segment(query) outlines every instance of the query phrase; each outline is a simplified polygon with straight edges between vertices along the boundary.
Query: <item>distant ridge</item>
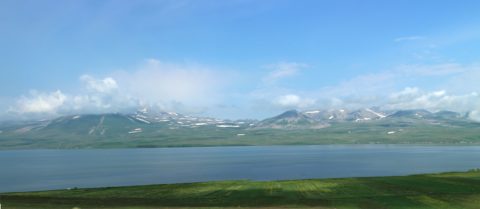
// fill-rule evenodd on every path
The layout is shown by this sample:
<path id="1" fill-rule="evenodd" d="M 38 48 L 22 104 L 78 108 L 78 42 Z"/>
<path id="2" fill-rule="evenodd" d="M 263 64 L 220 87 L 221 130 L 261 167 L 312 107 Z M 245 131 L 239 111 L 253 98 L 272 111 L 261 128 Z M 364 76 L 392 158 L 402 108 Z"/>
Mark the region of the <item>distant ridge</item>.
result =
<path id="1" fill-rule="evenodd" d="M 411 110 L 383 111 L 376 108 L 366 108 L 354 110 L 343 109 L 315 110 L 304 111 L 290 110 L 273 117 L 259 121 L 255 120 L 225 120 L 213 118 L 192 116 L 171 112 L 142 108 L 132 113 L 84 114 L 64 116 L 49 120 L 5 123 L 0 123 L 0 149 L 21 148 L 51 148 L 55 149 L 76 148 L 106 148 L 151 147 L 206 146 L 295 144 L 379 143 L 388 144 L 418 143 L 425 144 L 480 144 L 480 123 L 469 119 L 469 115 L 448 111 L 431 112 L 423 109 Z"/>
<path id="2" fill-rule="evenodd" d="M 260 121 L 254 128 L 261 128 L 284 129 L 295 129 L 312 128 L 316 129 L 317 128 L 323 128 L 328 126 L 328 124 L 323 123 L 295 110 L 289 110 L 277 116 Z"/>

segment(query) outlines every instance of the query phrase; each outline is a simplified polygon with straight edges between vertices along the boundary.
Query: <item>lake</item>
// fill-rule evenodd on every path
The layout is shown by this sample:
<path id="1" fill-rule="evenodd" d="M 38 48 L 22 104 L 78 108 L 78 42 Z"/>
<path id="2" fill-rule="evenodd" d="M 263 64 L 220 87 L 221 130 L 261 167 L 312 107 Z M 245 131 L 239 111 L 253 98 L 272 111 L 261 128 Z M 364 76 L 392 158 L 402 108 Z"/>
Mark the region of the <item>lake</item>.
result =
<path id="1" fill-rule="evenodd" d="M 315 145 L 313 146 L 273 146 L 227 147 L 177 148 L 65 150 L 26 150 L 0 151 L 0 192 L 27 191 L 61 189 L 76 187 L 96 187 L 172 183 L 246 179 L 257 180 L 270 180 L 378 176 L 384 176 L 451 171 L 464 171 L 475 168 L 480 168 L 480 146 L 420 146 L 398 145 Z"/>

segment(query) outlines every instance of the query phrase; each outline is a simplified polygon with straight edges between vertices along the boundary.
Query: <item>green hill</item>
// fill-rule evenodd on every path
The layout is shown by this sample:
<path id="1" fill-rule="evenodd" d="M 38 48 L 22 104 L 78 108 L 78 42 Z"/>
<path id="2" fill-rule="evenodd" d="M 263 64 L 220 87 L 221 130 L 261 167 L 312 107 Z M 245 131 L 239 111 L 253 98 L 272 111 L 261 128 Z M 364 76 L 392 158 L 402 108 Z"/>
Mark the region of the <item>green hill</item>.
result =
<path id="1" fill-rule="evenodd" d="M 480 145 L 480 123 L 471 120 L 457 113 L 444 111 L 435 113 L 431 113 L 425 110 L 400 110 L 389 115 L 383 112 L 377 112 L 371 109 L 366 109 L 349 112 L 345 110 L 333 111 L 311 111 L 307 112 L 289 111 L 274 117 L 263 120 L 259 122 L 252 120 L 244 120 L 234 121 L 195 117 L 163 112 L 155 113 L 141 112 L 133 114 L 97 114 L 64 116 L 52 120 L 9 123 L 0 124 L 0 149 L 34 149 L 38 148 L 61 149 L 94 148 L 170 147 L 203 146 L 280 145 L 337 144 L 445 144 Z"/>

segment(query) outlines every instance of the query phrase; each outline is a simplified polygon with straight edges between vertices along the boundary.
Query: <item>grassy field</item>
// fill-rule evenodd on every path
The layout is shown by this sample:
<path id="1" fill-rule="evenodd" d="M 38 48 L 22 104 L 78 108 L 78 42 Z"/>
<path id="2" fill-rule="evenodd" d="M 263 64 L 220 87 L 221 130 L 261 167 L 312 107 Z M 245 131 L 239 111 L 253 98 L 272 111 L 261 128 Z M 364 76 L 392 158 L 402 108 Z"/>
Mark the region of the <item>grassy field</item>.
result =
<path id="1" fill-rule="evenodd" d="M 378 209 L 476 209 L 480 208 L 480 171 L 470 171 L 468 172 L 433 174 L 392 177 L 325 179 L 259 182 L 251 181 L 230 181 L 178 184 L 86 189 L 61 190 L 40 192 L 0 194 L 3 209 L 58 209 L 63 208 L 100 209 L 117 209 L 190 208 L 297 208 Z"/>

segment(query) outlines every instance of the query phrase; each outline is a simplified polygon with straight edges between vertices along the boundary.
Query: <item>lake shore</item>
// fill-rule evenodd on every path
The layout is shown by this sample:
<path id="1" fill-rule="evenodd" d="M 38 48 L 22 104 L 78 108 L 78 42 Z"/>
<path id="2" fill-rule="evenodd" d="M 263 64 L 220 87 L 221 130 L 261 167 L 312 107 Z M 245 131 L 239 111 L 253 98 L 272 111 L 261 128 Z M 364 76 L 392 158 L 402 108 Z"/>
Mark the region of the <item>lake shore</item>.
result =
<path id="1" fill-rule="evenodd" d="M 17 192 L 40 191 L 71 188 L 119 187 L 124 186 L 203 182 L 247 179 L 259 181 L 341 178 L 358 177 L 399 176 L 427 173 L 435 173 L 457 171 L 465 171 L 479 166 L 480 156 L 480 147 L 468 146 L 421 146 L 399 145 L 313 145 L 309 146 L 271 146 L 237 147 L 181 148 L 80 150 L 40 150 L 0 151 L 0 164 L 7 169 L 0 172 L 0 192 Z"/>

